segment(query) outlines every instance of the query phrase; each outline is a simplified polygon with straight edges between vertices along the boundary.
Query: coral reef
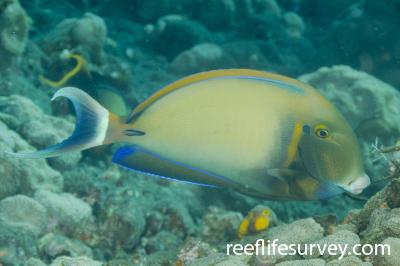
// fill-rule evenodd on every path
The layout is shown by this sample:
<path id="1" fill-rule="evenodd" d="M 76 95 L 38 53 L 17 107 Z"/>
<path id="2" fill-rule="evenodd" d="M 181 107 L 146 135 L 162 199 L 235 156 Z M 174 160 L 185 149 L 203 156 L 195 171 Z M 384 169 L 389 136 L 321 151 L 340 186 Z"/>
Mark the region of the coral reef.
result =
<path id="1" fill-rule="evenodd" d="M 400 188 L 398 147 L 383 153 L 384 148 L 398 145 L 400 131 L 399 56 L 399 1 L 347 0 L 324 1 L 298 0 L 146 0 L 58 1 L 0 0 L 0 220 L 0 265 L 52 265 L 219 265 L 276 265 L 285 266 L 308 265 L 362 265 L 398 265 L 400 248 Z M 69 104 L 64 99 L 49 103 L 57 86 L 78 86 L 96 98 L 101 90 L 112 91 L 130 105 L 136 104 L 167 83 L 191 73 L 221 68 L 254 68 L 296 77 L 315 87 L 335 104 L 354 128 L 362 146 L 366 169 L 374 184 L 365 194 L 369 201 L 351 198 L 345 195 L 315 202 L 281 202 L 260 200 L 221 189 L 201 188 L 134 173 L 110 164 L 111 156 L 117 147 L 106 147 L 44 160 L 18 160 L 5 153 L 40 149 L 63 140 L 73 131 L 74 118 Z M 226 256 L 226 243 L 254 244 L 257 239 L 279 239 L 280 243 L 359 244 L 391 244 L 392 255 L 347 255 L 341 259 L 327 254 L 307 256 Z M 41 76 L 61 83 L 42 82 Z M 238 228 L 244 229 L 238 236 Z"/>
<path id="2" fill-rule="evenodd" d="M 223 50 L 218 45 L 210 43 L 203 43 L 195 46 L 188 50 L 181 53 L 175 57 L 170 66 L 171 71 L 182 74 L 187 73 L 193 73 L 217 68 L 224 64 L 225 59 Z"/>
<path id="3" fill-rule="evenodd" d="M 68 193 L 54 193 L 49 191 L 43 190 L 39 190 L 35 192 L 34 198 L 39 202 L 46 208 L 48 215 L 48 219 L 53 226 L 57 226 L 61 227 L 64 231 L 69 232 L 74 232 L 80 228 L 82 229 L 88 225 L 92 220 L 92 210 L 90 206 L 85 202 Z"/>
<path id="4" fill-rule="evenodd" d="M 83 17 L 78 19 L 76 18 L 67 19 L 61 22 L 46 36 L 44 50 L 48 52 L 61 51 L 67 49 L 73 52 L 85 55 L 85 57 L 96 63 L 103 61 L 103 47 L 105 44 L 107 36 L 107 29 L 103 19 L 91 13 L 86 13 Z"/>
<path id="5" fill-rule="evenodd" d="M 38 248 L 40 253 L 48 260 L 54 259 L 58 257 L 63 255 L 67 255 L 72 257 L 85 256 L 89 258 L 93 257 L 92 251 L 90 248 L 80 241 L 76 239 L 70 239 L 62 235 L 50 233 L 39 239 L 38 244 Z"/>
<path id="6" fill-rule="evenodd" d="M 390 246 L 391 248 L 391 252 L 393 252 L 389 255 L 383 256 L 378 256 L 374 258 L 373 262 L 377 265 L 390 265 L 390 266 L 398 264 L 398 260 L 399 258 L 398 256 L 400 248 L 400 238 L 389 237 L 381 242 L 383 243 L 381 244 L 386 244 Z"/>
<path id="7" fill-rule="evenodd" d="M 317 244 L 323 245 L 336 244 L 344 245 L 346 244 L 351 248 L 352 248 L 356 245 L 360 244 L 360 239 L 358 235 L 352 232 L 346 230 L 342 230 L 327 236 L 315 242 Z M 327 251 L 323 254 L 314 254 L 309 257 L 317 257 L 321 256 L 325 259 L 329 260 L 333 258 L 336 259 L 340 257 L 339 255 L 333 256 L 329 255 Z"/>
<path id="8" fill-rule="evenodd" d="M 101 262 L 93 260 L 83 256 L 81 257 L 72 257 L 63 256 L 59 257 L 50 264 L 50 266 L 73 266 L 77 265 L 94 266 L 101 266 L 102 264 Z"/>
<path id="9" fill-rule="evenodd" d="M 0 177 L 2 184 L 0 191 L 0 199 L 19 193 L 31 195 L 39 188 L 44 188 L 55 191 L 60 191 L 63 186 L 63 179 L 60 173 L 50 167 L 44 160 L 26 161 L 17 161 L 12 157 L 4 152 L 0 154 L 1 160 Z M 3 151 L 14 151 L 32 149 L 30 145 L 16 133 L 8 128 L 6 125 L 0 122 L 1 131 L 0 132 L 1 137 L 0 145 Z"/>
<path id="10" fill-rule="evenodd" d="M 21 6 L 18 0 L 2 0 L 0 3 L 1 8 L 0 13 L 1 13 L 0 22 L 0 62 L 1 60 L 0 69 L 5 69 L 3 68 L 9 67 L 14 64 L 16 59 L 24 52 L 26 46 L 29 26 L 28 21 L 28 17 L 25 11 Z"/>
<path id="11" fill-rule="evenodd" d="M 321 259 L 310 259 L 308 260 L 297 260 L 291 261 L 281 262 L 275 265 L 282 266 L 322 266 L 326 265 L 325 261 Z"/>
<path id="12" fill-rule="evenodd" d="M 243 218 L 242 214 L 237 212 L 229 212 L 221 210 L 214 206 L 210 206 L 208 211 L 203 218 L 202 225 L 202 230 L 201 234 L 202 238 L 207 240 L 207 242 L 212 243 L 216 243 L 234 239 L 236 238 L 236 233 L 241 221 Z"/>
<path id="13" fill-rule="evenodd" d="M 145 31 L 147 35 L 147 40 L 146 41 L 156 52 L 161 53 L 167 57 L 172 58 L 182 51 L 192 47 L 197 43 L 206 42 L 210 40 L 209 32 L 204 26 L 197 22 L 178 15 L 168 15 L 158 19 L 157 23 L 154 25 L 150 24 L 145 26 Z M 172 43 L 168 46 L 159 46 L 160 41 Z"/>
<path id="14" fill-rule="evenodd" d="M 23 228 L 24 231 L 28 231 L 37 236 L 41 235 L 45 230 L 47 222 L 46 219 L 46 210 L 41 204 L 34 200 L 26 196 L 22 195 L 17 195 L 15 196 L 8 197 L 0 201 L 0 220 L 4 225 L 13 227 L 18 228 L 18 227 Z"/>
<path id="15" fill-rule="evenodd" d="M 54 144 L 59 142 L 66 138 L 72 131 L 73 127 L 73 123 L 64 119 L 58 118 L 44 114 L 42 110 L 32 103 L 34 102 L 26 98 L 16 95 L 0 99 L 0 110 L 5 123 L 12 129 L 18 132 L 23 137 L 29 140 L 29 144 L 39 149 L 46 147 L 50 144 Z M 50 159 L 49 162 L 55 169 L 62 170 L 73 167 L 81 158 L 81 153 L 72 153 L 65 156 Z M 44 132 L 39 129 L 46 128 L 52 129 Z M 13 116 L 20 118 L 18 119 L 13 119 Z"/>

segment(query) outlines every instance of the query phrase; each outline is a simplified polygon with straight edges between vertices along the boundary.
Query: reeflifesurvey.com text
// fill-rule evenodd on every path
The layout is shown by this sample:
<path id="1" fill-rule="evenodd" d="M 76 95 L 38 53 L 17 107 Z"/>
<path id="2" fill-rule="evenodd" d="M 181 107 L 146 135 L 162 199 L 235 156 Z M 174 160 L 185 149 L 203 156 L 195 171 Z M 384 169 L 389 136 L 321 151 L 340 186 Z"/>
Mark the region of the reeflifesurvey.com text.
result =
<path id="1" fill-rule="evenodd" d="M 336 256 L 339 260 L 348 255 L 354 255 L 358 256 L 363 255 L 369 256 L 370 255 L 391 255 L 391 247 L 387 244 L 357 244 L 353 245 L 336 243 L 324 244 L 311 243 L 295 244 L 279 243 L 279 239 L 267 240 L 263 239 L 259 239 L 253 244 L 226 244 L 226 255 L 241 255 L 280 256 L 292 256 L 296 255 L 305 256 L 325 255 Z"/>

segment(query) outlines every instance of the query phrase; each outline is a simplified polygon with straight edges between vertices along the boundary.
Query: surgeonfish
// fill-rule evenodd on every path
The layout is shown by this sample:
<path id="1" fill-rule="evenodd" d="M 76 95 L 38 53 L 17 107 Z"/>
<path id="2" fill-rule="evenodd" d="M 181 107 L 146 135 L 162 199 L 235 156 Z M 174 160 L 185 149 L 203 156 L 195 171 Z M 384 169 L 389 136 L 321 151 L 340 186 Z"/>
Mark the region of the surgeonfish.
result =
<path id="1" fill-rule="evenodd" d="M 161 89 L 139 105 L 124 119 L 107 110 L 82 90 L 72 87 L 66 87 L 57 91 L 52 98 L 67 97 L 76 109 L 77 119 L 75 130 L 69 138 L 60 143 L 40 151 L 16 153 L 14 155 L 21 158 L 43 158 L 55 156 L 68 152 L 85 150 L 96 146 L 119 142 L 126 143 L 113 154 L 113 162 L 127 168 L 141 172 L 171 179 L 213 187 L 229 188 L 245 194 L 272 200 L 312 200 L 325 198 L 343 193 L 360 194 L 370 183 L 370 179 L 364 172 L 360 148 L 353 130 L 336 108 L 312 87 L 294 79 L 260 71 L 241 69 L 230 69 L 205 72 L 192 75 L 177 81 Z"/>

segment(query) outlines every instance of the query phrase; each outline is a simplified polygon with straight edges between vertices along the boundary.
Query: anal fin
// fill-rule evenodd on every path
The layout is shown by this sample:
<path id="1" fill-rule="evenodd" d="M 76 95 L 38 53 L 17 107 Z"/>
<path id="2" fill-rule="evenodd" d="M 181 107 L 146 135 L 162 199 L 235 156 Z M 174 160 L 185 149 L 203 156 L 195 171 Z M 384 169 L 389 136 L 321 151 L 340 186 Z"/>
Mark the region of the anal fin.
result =
<path id="1" fill-rule="evenodd" d="M 233 183 L 228 179 L 210 172 L 199 169 L 164 157 L 135 145 L 130 146 L 124 146 L 117 150 L 113 157 L 113 162 L 129 169 L 144 173 L 146 174 L 155 175 L 159 177 L 200 185 L 213 187 L 217 187 L 221 186 L 228 187 Z"/>

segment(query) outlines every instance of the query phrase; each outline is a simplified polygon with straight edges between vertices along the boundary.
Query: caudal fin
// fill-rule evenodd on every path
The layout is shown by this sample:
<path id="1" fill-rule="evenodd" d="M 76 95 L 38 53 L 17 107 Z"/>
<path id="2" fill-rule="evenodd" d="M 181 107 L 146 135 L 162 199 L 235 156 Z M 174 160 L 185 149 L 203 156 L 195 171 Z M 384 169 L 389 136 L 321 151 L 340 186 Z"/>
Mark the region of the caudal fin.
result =
<path id="1" fill-rule="evenodd" d="M 111 119 L 114 120 L 110 123 L 110 117 L 115 117 L 107 110 L 85 92 L 79 89 L 72 87 L 66 87 L 57 91 L 53 96 L 52 100 L 62 96 L 68 98 L 72 103 L 75 109 L 76 115 L 76 125 L 73 134 L 68 138 L 60 143 L 49 147 L 43 150 L 32 152 L 11 153 L 15 156 L 21 158 L 45 158 L 57 156 L 64 153 L 84 150 L 93 147 L 105 144 L 107 143 L 106 137 L 109 126 L 113 123 L 116 123 L 117 119 Z"/>

